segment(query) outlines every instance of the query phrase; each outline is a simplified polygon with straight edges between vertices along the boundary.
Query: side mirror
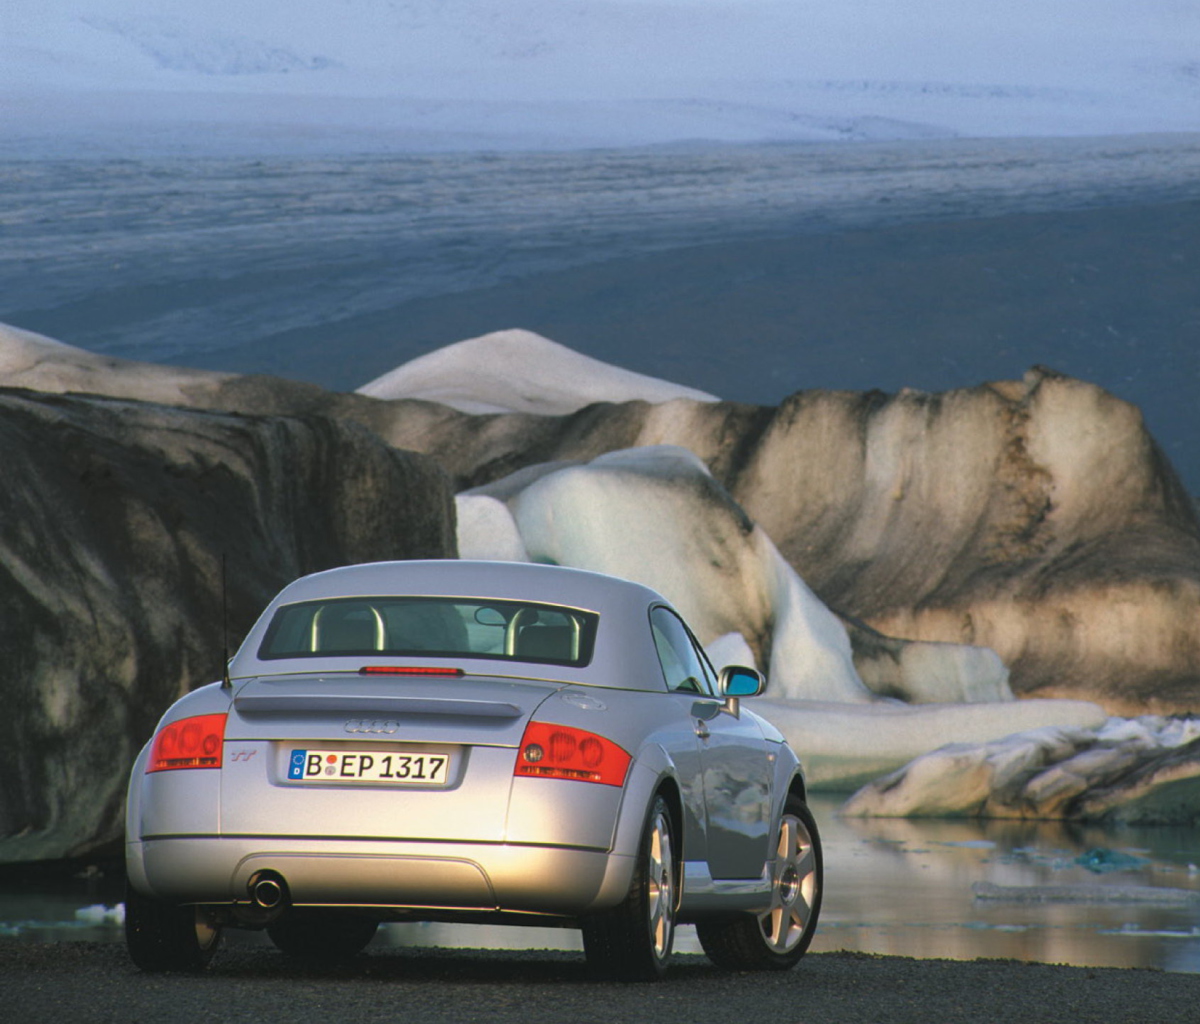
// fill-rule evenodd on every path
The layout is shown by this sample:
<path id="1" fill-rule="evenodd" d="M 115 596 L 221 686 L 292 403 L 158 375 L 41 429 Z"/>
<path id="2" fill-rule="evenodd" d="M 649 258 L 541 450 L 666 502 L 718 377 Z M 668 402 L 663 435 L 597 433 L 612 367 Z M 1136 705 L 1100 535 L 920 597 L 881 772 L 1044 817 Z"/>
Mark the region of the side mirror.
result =
<path id="1" fill-rule="evenodd" d="M 724 710 L 736 716 L 739 712 L 739 699 L 743 697 L 754 697 L 759 695 L 765 690 L 765 681 L 762 675 L 752 668 L 731 665 L 721 669 L 718 679 L 718 694 L 725 698 Z"/>
<path id="2" fill-rule="evenodd" d="M 752 697 L 760 695 L 765 690 L 765 681 L 760 673 L 749 667 L 731 665 L 721 669 L 718 682 L 720 695 L 731 697 Z"/>

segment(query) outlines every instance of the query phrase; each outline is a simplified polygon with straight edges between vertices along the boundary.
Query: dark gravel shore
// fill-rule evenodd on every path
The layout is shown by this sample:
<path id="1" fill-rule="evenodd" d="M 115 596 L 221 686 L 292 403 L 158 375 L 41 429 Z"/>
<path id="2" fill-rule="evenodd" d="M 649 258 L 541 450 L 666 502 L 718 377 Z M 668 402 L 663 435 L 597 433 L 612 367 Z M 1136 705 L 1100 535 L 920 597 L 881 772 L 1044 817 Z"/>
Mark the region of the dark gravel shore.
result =
<path id="1" fill-rule="evenodd" d="M 955 1021 L 1138 1024 L 1195 1020 L 1200 1004 L 1200 976 L 1157 971 L 1079 968 L 994 960 L 954 962 L 840 953 L 809 955 L 795 971 L 782 974 L 730 974 L 716 970 L 701 956 L 679 956 L 666 981 L 652 985 L 601 984 L 589 981 L 581 956 L 570 953 L 387 949 L 365 955 L 345 967 L 323 969 L 294 966 L 273 950 L 254 947 L 223 948 L 207 974 L 145 976 L 132 967 L 121 944 L 71 943 L 28 944 L 0 941 L 0 1011 L 5 1019 L 23 1022 L 129 1022 L 286 1021 L 290 1024 L 363 1024 L 367 1022 L 521 1022 L 733 1024 L 745 1019 L 791 1024 Z"/>

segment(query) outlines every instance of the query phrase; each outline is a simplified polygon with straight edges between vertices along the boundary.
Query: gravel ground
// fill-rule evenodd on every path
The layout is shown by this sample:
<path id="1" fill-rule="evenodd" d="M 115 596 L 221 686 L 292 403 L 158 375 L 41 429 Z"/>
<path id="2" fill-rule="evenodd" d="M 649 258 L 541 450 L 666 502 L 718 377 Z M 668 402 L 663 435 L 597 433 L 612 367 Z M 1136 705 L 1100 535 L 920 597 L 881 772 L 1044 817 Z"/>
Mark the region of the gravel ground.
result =
<path id="1" fill-rule="evenodd" d="M 0 1016 L 23 1024 L 115 1022 L 287 1022 L 291 1024 L 365 1024 L 369 1022 L 572 1022 L 653 1022 L 657 1024 L 727 1024 L 740 1018 L 791 1024 L 960 1021 L 1121 1024 L 1195 1020 L 1200 1001 L 1200 976 L 1147 970 L 1077 968 L 1001 960 L 941 961 L 842 953 L 811 954 L 793 971 L 781 974 L 733 974 L 717 971 L 701 956 L 679 956 L 665 982 L 651 985 L 602 984 L 589 981 L 581 956 L 573 953 L 389 949 L 364 955 L 345 967 L 322 969 L 296 966 L 267 948 L 231 947 L 221 950 L 208 972 L 200 975 L 144 975 L 131 965 L 121 944 L 71 943 L 30 944 L 0 941 Z"/>

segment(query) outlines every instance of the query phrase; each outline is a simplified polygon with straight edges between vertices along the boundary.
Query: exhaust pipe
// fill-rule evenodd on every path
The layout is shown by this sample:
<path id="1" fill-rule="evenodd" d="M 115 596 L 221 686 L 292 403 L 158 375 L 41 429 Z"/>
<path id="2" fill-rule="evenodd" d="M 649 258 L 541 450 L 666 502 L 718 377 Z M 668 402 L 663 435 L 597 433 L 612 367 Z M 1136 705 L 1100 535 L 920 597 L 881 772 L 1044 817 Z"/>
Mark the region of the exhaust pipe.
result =
<path id="1" fill-rule="evenodd" d="M 283 890 L 280 882 L 272 878 L 263 878 L 256 882 L 251 889 L 251 897 L 253 902 L 257 907 L 267 910 L 273 909 L 283 901 Z"/>
<path id="2" fill-rule="evenodd" d="M 246 900 L 235 901 L 232 912 L 239 925 L 256 929 L 266 927 L 286 912 L 290 904 L 290 893 L 286 882 L 281 874 L 272 870 L 262 870 L 252 873 L 246 884 Z"/>
<path id="3" fill-rule="evenodd" d="M 281 875 L 272 871 L 257 871 L 248 881 L 248 891 L 252 904 L 257 908 L 265 911 L 282 910 L 287 902 L 288 896 L 286 884 Z"/>

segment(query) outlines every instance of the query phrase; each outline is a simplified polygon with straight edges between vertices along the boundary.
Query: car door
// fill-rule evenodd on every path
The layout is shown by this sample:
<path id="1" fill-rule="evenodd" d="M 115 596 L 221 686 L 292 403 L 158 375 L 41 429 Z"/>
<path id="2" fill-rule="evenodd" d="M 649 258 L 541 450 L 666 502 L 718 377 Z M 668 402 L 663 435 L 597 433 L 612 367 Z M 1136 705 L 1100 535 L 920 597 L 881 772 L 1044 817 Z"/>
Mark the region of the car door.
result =
<path id="1" fill-rule="evenodd" d="M 774 747 L 768 744 L 753 717 L 730 713 L 716 692 L 716 677 L 705 655 L 682 620 L 670 609 L 657 605 L 651 612 L 652 631 L 669 690 L 690 701 L 689 712 L 699 744 L 706 827 L 706 856 L 710 875 L 714 880 L 758 878 L 762 872 L 768 849 Z"/>

